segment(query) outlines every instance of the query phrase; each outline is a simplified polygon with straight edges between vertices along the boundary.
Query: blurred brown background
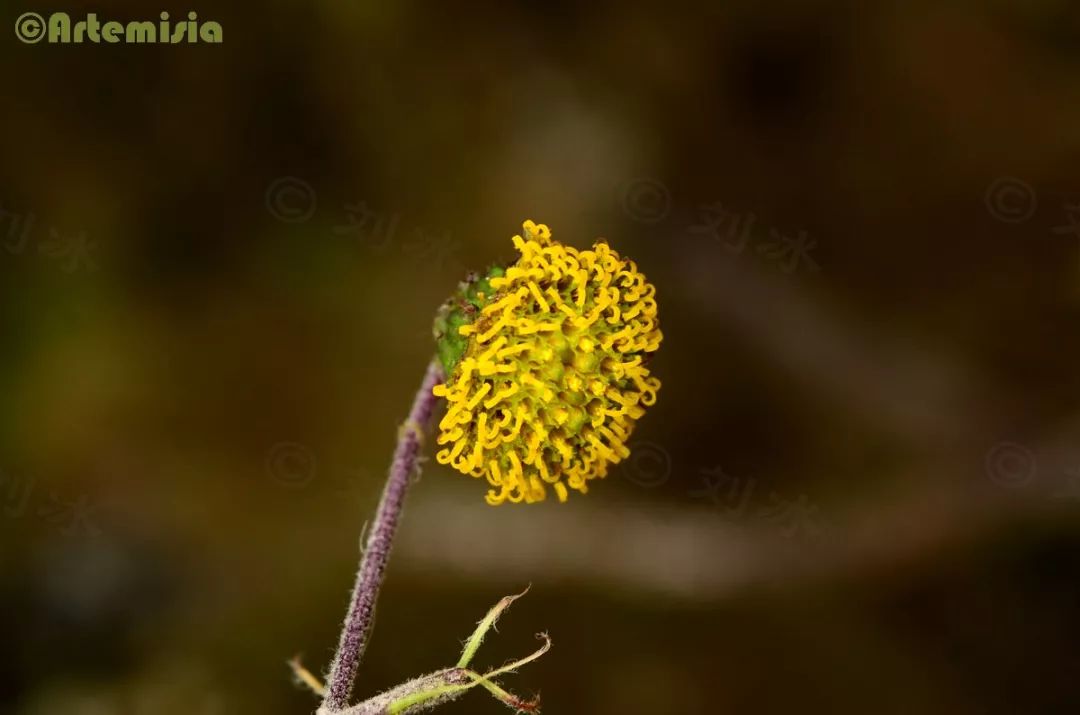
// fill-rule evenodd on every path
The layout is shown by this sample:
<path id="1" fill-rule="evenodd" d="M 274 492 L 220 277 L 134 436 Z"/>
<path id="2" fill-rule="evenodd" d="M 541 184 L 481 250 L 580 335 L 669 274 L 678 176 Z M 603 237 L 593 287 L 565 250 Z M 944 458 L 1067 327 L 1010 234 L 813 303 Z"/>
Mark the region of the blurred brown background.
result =
<path id="1" fill-rule="evenodd" d="M 509 238 L 530 217 L 579 248 L 603 235 L 657 283 L 665 341 L 654 364 L 665 386 L 635 434 L 634 457 L 585 497 L 526 508 L 485 506 L 484 486 L 430 462 L 412 493 L 357 690 L 363 696 L 455 661 L 460 641 L 497 598 L 533 584 L 480 652 L 479 667 L 531 651 L 540 629 L 554 637 L 552 653 L 503 682 L 521 695 L 541 691 L 547 713 L 1065 713 L 1080 707 L 1080 375 L 1080 81 L 1080 13 L 1067 1 L 1017 2 L 522 3 L 334 2 L 178 6 L 71 2 L 62 7 L 3 3 L 0 199 L 0 566 L 0 711 L 22 715 L 308 713 L 317 703 L 291 683 L 284 661 L 298 651 L 318 671 L 329 661 L 356 563 L 358 533 L 374 507 L 396 433 L 431 352 L 432 313 L 466 270 L 513 256 Z M 55 10 L 133 20 L 192 9 L 224 26 L 222 46 L 22 45 L 10 29 L 21 12 Z M 441 712 L 498 713 L 503 707 L 479 691 Z"/>

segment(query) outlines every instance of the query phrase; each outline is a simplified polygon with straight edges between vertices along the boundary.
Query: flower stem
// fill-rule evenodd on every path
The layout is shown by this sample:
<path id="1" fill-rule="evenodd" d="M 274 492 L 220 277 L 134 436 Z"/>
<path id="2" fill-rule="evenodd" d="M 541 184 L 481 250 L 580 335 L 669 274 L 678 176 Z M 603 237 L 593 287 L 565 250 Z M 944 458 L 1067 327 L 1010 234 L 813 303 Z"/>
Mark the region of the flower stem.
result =
<path id="1" fill-rule="evenodd" d="M 437 360 L 429 365 L 408 417 L 399 431 L 398 441 L 387 481 L 361 559 L 338 647 L 328 676 L 326 695 L 319 712 L 333 713 L 347 709 L 356 673 L 373 625 L 375 606 L 406 494 L 420 455 L 423 431 L 432 414 L 437 399 L 431 389 L 445 378 Z"/>

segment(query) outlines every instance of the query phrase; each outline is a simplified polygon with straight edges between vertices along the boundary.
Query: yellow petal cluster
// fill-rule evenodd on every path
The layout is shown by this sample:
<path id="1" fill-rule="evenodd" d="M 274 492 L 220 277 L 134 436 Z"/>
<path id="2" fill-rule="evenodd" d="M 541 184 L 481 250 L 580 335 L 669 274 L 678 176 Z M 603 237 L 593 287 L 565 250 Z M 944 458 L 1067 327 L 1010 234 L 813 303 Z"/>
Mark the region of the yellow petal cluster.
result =
<path id="1" fill-rule="evenodd" d="M 601 242 L 583 251 L 552 241 L 549 227 L 528 221 L 523 225 L 525 236 L 512 237 L 521 258 L 501 276 L 489 278 L 493 293 L 471 322 L 457 328 L 468 341 L 466 351 L 444 384 L 435 386 L 434 395 L 447 398 L 448 409 L 439 426 L 437 461 L 470 476 L 486 478 L 491 487 L 486 498 L 489 504 L 536 502 L 545 499 L 550 486 L 560 501 L 566 501 L 569 488 L 585 494 L 590 480 L 606 476 L 609 466 L 629 456 L 627 441 L 645 407 L 654 404 L 660 384 L 645 364 L 661 342 L 654 288 L 632 263 Z"/>

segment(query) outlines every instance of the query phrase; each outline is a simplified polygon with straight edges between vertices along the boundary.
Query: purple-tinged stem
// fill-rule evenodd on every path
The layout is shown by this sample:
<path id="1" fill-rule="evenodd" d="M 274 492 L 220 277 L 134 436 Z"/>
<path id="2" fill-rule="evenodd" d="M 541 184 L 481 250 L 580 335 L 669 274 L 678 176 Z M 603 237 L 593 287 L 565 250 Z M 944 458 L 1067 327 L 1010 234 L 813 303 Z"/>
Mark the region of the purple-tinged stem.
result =
<path id="1" fill-rule="evenodd" d="M 327 690 L 320 712 L 333 713 L 347 708 L 356 673 L 372 628 L 375 606 L 406 494 L 420 454 L 423 430 L 430 419 L 437 399 L 432 393 L 433 387 L 445 379 L 438 361 L 433 361 L 428 368 L 420 388 L 414 399 L 408 419 L 402 427 L 387 481 L 361 559 L 346 618 L 327 681 Z"/>

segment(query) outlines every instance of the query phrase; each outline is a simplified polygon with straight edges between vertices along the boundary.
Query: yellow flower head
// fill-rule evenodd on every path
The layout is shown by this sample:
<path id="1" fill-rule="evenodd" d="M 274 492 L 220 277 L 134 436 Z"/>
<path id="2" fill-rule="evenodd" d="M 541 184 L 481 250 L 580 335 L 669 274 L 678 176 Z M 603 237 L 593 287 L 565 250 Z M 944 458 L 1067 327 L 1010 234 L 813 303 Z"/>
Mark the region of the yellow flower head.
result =
<path id="1" fill-rule="evenodd" d="M 489 504 L 543 501 L 550 485 L 560 501 L 566 501 L 569 487 L 585 494 L 589 480 L 606 476 L 609 466 L 630 455 L 626 443 L 644 407 L 654 403 L 661 383 L 647 369 L 648 358 L 661 344 L 654 285 L 648 283 L 632 261 L 622 258 L 602 241 L 583 251 L 552 241 L 549 227 L 528 221 L 523 225 L 525 236 L 513 236 L 514 247 L 522 254 L 515 264 L 464 284 L 462 297 L 440 316 L 436 331 L 448 380 L 434 388 L 434 394 L 447 399 L 448 409 L 439 426 L 437 461 L 470 476 L 485 477 L 491 486 L 486 498 Z"/>

